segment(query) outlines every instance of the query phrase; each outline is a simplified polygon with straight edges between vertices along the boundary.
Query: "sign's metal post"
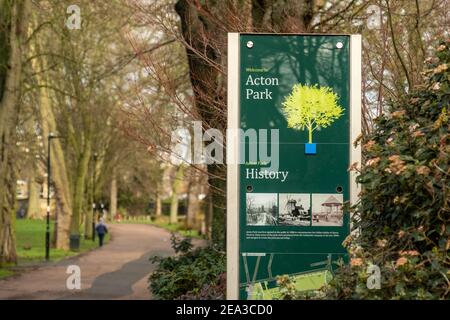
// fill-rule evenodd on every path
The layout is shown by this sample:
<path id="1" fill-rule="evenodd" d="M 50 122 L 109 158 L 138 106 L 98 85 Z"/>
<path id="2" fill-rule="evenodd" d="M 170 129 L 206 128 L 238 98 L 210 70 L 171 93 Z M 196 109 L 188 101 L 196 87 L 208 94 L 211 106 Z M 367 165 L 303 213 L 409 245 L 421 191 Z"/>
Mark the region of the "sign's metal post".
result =
<path id="1" fill-rule="evenodd" d="M 360 168 L 361 164 L 361 146 L 360 142 L 355 148 L 354 144 L 355 140 L 361 135 L 361 86 L 362 81 L 361 76 L 362 72 L 361 70 L 362 46 L 361 35 L 351 35 L 350 40 L 350 108 L 351 112 L 350 121 L 350 164 L 357 163 Z M 354 170 L 350 172 L 350 202 L 352 205 L 357 203 L 360 190 L 360 186 L 356 182 L 357 172 Z M 350 229 L 353 229 L 350 223 Z"/>

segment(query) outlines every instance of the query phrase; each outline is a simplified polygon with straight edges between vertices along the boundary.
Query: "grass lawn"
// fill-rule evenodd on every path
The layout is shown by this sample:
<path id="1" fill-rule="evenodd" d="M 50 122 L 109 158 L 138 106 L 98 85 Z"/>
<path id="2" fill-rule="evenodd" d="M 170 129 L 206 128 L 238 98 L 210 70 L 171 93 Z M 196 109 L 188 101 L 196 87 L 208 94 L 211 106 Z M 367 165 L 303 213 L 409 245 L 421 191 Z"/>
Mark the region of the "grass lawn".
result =
<path id="1" fill-rule="evenodd" d="M 14 274 L 14 272 L 7 269 L 0 269 L 0 279 L 3 278 L 8 277 Z"/>
<path id="2" fill-rule="evenodd" d="M 196 230 L 186 230 L 182 222 L 174 224 L 170 224 L 168 221 L 168 217 L 164 216 L 157 220 L 152 220 L 152 221 L 140 219 L 132 220 L 123 220 L 119 222 L 115 221 L 112 223 L 117 224 L 147 224 L 152 225 L 163 228 L 171 232 L 174 232 L 186 237 L 201 239 L 205 239 L 201 234 L 200 236 Z"/>
<path id="3" fill-rule="evenodd" d="M 169 231 L 178 233 L 183 236 L 185 237 L 189 237 L 194 238 L 201 239 L 205 238 L 203 236 L 198 234 L 199 233 L 195 230 L 185 230 L 183 224 L 179 223 L 173 224 L 163 221 L 151 221 L 153 222 L 149 222 L 149 224 L 164 228 L 165 229 Z"/>
<path id="4" fill-rule="evenodd" d="M 23 265 L 32 264 L 44 261 L 45 257 L 45 220 L 38 220 L 18 219 L 16 222 L 16 247 L 18 258 L 18 266 Z M 85 240 L 82 236 L 80 246 L 80 250 L 76 252 L 72 251 L 67 251 L 60 249 L 50 248 L 50 261 L 57 261 L 67 257 L 75 256 L 80 253 L 88 251 L 97 247 L 98 243 L 91 240 Z M 6 267 L 0 270 L 0 279 L 11 275 L 15 272 Z M 53 229 L 54 225 L 52 221 L 51 228 L 51 235 L 53 235 Z M 109 234 L 105 238 L 105 243 L 109 242 Z"/>

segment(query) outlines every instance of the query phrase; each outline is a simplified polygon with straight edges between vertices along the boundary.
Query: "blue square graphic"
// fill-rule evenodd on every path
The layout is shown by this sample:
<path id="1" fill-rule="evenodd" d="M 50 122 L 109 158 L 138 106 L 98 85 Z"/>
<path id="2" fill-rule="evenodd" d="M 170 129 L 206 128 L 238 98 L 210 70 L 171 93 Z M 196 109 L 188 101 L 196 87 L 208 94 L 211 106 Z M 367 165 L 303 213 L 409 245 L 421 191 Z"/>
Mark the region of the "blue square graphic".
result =
<path id="1" fill-rule="evenodd" d="M 316 143 L 306 143 L 305 146 L 305 154 L 315 154 L 317 153 L 316 148 Z"/>

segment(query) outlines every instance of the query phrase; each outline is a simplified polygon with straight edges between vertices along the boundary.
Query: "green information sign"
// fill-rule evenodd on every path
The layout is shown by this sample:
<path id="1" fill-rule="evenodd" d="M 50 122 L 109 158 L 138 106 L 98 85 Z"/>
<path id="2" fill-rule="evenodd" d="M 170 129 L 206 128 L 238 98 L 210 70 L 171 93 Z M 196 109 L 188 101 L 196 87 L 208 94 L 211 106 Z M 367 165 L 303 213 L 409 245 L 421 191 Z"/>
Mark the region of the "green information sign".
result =
<path id="1" fill-rule="evenodd" d="M 360 36 L 340 35 L 297 35 L 229 34 L 228 87 L 229 129 L 240 129 L 237 135 L 228 139 L 228 151 L 236 162 L 229 163 L 228 178 L 228 243 L 228 299 L 275 299 L 278 295 L 276 276 L 290 274 L 299 290 L 310 290 L 319 288 L 332 278 L 333 269 L 340 258 L 346 261 L 347 255 L 342 243 L 350 231 L 350 217 L 343 204 L 355 200 L 357 189 L 348 170 L 350 164 L 359 161 L 359 151 L 351 144 L 360 131 Z"/>

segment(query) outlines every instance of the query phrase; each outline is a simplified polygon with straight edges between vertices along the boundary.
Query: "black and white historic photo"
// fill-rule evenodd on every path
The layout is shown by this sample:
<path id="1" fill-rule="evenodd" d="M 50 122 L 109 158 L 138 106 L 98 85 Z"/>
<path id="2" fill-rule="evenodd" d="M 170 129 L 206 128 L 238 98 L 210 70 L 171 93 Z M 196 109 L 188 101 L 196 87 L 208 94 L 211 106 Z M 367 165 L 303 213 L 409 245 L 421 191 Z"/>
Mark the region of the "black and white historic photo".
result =
<path id="1" fill-rule="evenodd" d="M 312 226 L 343 226 L 343 211 L 342 207 L 343 203 L 343 194 L 312 194 Z"/>
<path id="2" fill-rule="evenodd" d="M 278 202 L 278 198 L 276 193 L 246 193 L 246 211 L 247 225 L 262 226 L 277 225 Z"/>
<path id="3" fill-rule="evenodd" d="M 287 193 L 279 194 L 279 209 L 278 224 L 288 226 L 310 226 L 311 216 L 310 194 Z"/>

